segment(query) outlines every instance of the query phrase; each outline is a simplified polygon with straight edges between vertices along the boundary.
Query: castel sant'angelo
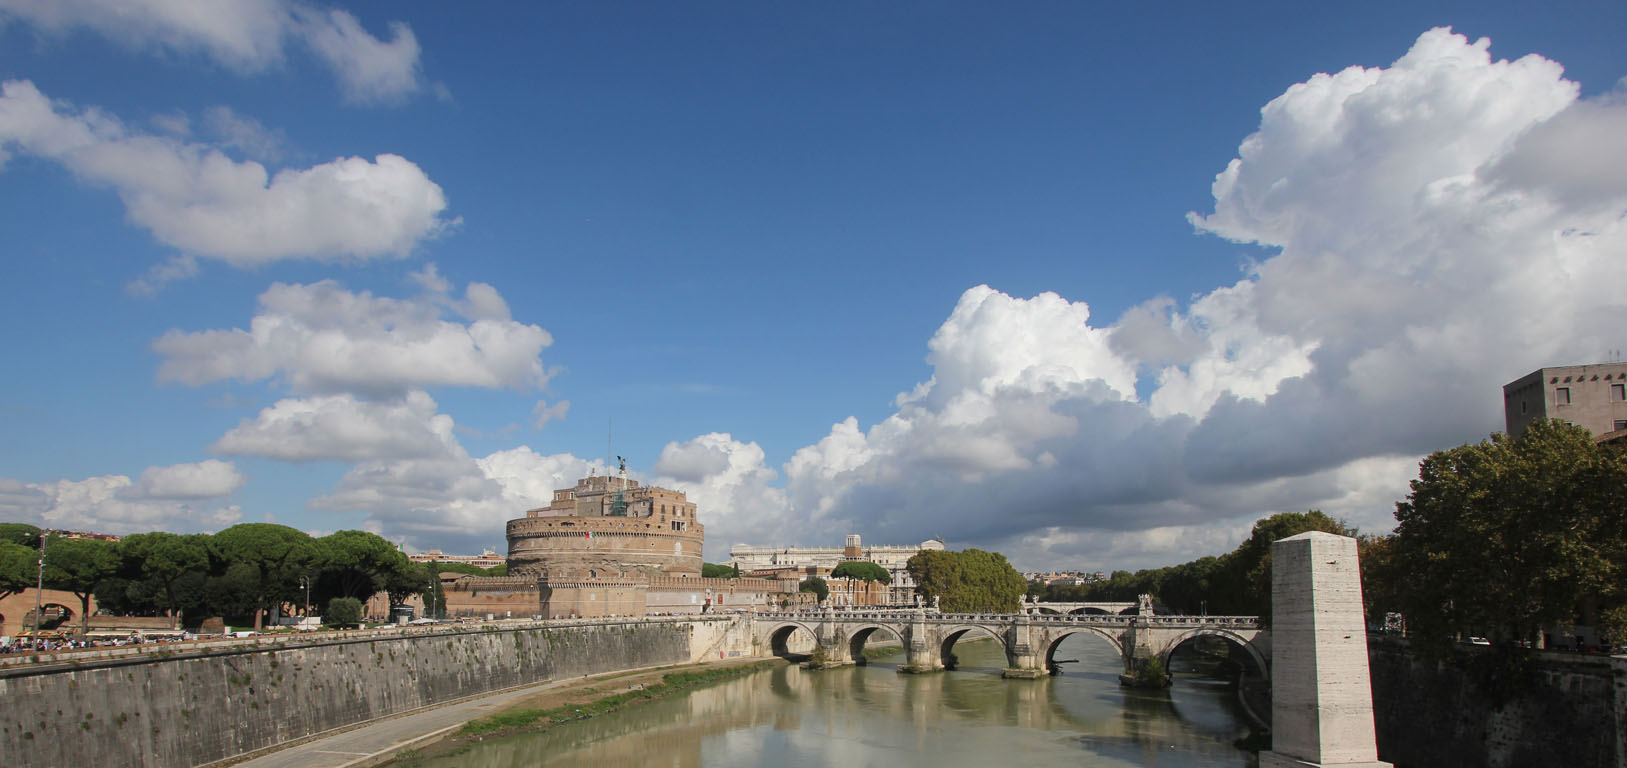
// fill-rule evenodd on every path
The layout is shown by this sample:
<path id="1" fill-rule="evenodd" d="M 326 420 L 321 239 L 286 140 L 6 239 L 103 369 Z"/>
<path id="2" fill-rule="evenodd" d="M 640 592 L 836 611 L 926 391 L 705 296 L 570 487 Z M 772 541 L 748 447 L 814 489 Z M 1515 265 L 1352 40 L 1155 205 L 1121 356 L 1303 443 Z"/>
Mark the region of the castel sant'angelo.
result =
<path id="1" fill-rule="evenodd" d="M 625 465 L 617 477 L 591 475 L 570 488 L 555 490 L 551 502 L 507 523 L 508 577 L 462 577 L 447 587 L 447 608 L 451 614 L 492 614 L 554 618 L 671 614 L 767 607 L 780 594 L 797 592 L 796 580 L 701 578 L 704 532 L 696 507 L 683 492 L 640 484 L 626 477 Z"/>

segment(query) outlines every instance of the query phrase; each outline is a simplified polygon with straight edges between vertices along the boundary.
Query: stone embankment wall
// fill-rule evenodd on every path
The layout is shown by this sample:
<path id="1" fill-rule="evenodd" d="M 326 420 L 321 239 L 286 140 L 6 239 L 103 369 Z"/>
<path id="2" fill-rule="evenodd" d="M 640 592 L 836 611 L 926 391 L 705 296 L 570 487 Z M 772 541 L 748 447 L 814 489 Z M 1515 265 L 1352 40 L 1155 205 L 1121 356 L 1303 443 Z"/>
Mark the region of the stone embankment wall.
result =
<path id="1" fill-rule="evenodd" d="M 1627 657 L 1583 656 L 1554 653 L 1539 653 L 1525 672 L 1510 673 L 1493 648 L 1465 647 L 1444 662 L 1421 662 L 1403 643 L 1375 638 L 1369 644 L 1379 758 L 1402 768 L 1617 768 L 1627 764 L 1623 738 L 1627 738 Z"/>
<path id="2" fill-rule="evenodd" d="M 641 620 L 550 626 L 536 623 L 496 625 L 465 630 L 244 647 L 0 669 L 0 751 L 4 764 L 37 768 L 93 766 L 196 767 L 327 731 L 464 697 L 555 679 L 734 655 L 749 647 L 749 633 L 737 619 L 700 620 Z"/>

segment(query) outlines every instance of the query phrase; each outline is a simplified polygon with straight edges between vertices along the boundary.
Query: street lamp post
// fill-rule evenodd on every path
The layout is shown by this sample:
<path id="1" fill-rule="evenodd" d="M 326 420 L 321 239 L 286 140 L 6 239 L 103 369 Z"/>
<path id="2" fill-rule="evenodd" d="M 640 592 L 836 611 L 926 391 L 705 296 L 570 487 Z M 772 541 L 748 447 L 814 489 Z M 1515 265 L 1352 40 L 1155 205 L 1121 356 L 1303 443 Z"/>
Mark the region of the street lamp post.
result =
<path id="1" fill-rule="evenodd" d="M 310 584 L 308 575 L 302 575 L 301 580 L 305 592 L 304 611 L 301 618 L 301 625 L 304 625 L 309 616 L 309 596 Z"/>
<path id="2" fill-rule="evenodd" d="M 45 551 L 47 531 L 41 528 L 40 535 L 39 552 L 37 562 L 38 568 L 37 579 L 34 636 L 35 649 L 39 647 L 42 615 L 43 569 L 45 561 Z"/>
<path id="3" fill-rule="evenodd" d="M 435 615 L 434 608 L 434 600 L 435 594 L 434 590 L 437 577 L 432 573 L 427 583 L 427 590 L 425 594 L 425 618 L 434 619 L 439 617 Z"/>

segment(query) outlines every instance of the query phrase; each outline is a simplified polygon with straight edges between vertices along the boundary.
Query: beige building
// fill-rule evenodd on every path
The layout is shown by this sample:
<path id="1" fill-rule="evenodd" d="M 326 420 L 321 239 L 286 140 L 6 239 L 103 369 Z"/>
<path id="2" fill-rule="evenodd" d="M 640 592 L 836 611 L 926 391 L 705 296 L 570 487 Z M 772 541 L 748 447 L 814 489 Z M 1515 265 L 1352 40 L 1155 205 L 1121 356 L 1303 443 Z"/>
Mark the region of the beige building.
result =
<path id="1" fill-rule="evenodd" d="M 579 480 L 574 487 L 556 490 L 550 503 L 507 523 L 509 576 L 505 578 L 461 577 L 446 587 L 447 610 L 453 615 L 491 613 L 498 615 L 556 618 L 698 613 L 715 610 L 754 610 L 776 604 L 784 592 L 796 592 L 797 582 L 768 579 L 701 579 L 704 533 L 696 506 L 680 491 L 641 485 L 623 475 L 615 477 L 592 476 Z"/>
<path id="2" fill-rule="evenodd" d="M 943 542 L 936 539 L 929 539 L 917 545 L 901 545 L 864 546 L 859 534 L 848 534 L 843 547 L 763 547 L 741 544 L 731 547 L 729 564 L 738 567 L 742 572 L 775 570 L 788 568 L 808 573 L 828 572 L 844 561 L 861 560 L 873 562 L 887 570 L 891 579 L 885 602 L 892 605 L 913 605 L 915 585 L 906 568 L 908 559 L 921 551 L 932 550 L 941 551 L 945 549 Z"/>
<path id="3" fill-rule="evenodd" d="M 1542 368 L 1505 385 L 1504 390 L 1506 431 L 1511 436 L 1519 436 L 1532 421 L 1547 418 L 1556 418 L 1587 429 L 1602 440 L 1616 436 L 1609 434 L 1627 431 L 1627 362 Z"/>

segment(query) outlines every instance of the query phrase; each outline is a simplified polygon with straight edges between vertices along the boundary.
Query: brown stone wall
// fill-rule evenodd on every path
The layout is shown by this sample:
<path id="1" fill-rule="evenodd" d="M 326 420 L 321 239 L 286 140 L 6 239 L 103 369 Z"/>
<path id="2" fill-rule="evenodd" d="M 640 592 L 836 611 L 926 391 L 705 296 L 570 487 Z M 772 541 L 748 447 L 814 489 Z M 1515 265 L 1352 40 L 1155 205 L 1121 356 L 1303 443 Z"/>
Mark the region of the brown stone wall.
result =
<path id="1" fill-rule="evenodd" d="M 1627 658 L 1543 652 L 1530 656 L 1524 665 L 1512 664 L 1502 648 L 1464 647 L 1437 663 L 1418 659 L 1402 641 L 1375 637 L 1368 642 L 1379 758 L 1402 768 L 1615 768 L 1627 764 L 1627 756 L 1621 753 L 1627 722 Z"/>
<path id="2" fill-rule="evenodd" d="M 658 518 L 614 517 L 527 517 L 509 521 L 507 525 L 510 574 L 538 577 L 545 575 L 592 580 L 625 575 L 662 576 L 700 575 L 704 528 L 697 523 L 682 531 L 664 530 Z"/>
<path id="3" fill-rule="evenodd" d="M 549 580 L 539 583 L 541 611 L 545 618 L 570 618 L 643 617 L 646 612 L 646 583 L 627 579 L 608 579 L 604 580 Z"/>
<path id="4" fill-rule="evenodd" d="M 497 617 L 518 617 L 529 618 L 542 612 L 541 594 L 536 579 L 507 577 L 470 577 L 460 579 L 444 589 L 447 617 L 483 617 L 489 613 Z"/>

